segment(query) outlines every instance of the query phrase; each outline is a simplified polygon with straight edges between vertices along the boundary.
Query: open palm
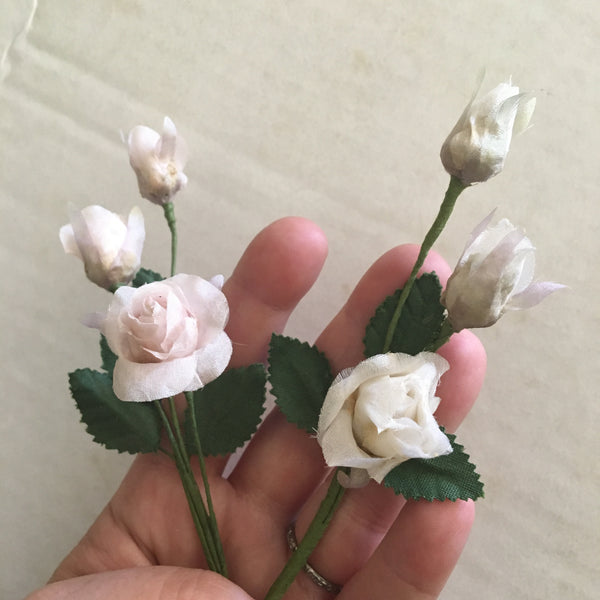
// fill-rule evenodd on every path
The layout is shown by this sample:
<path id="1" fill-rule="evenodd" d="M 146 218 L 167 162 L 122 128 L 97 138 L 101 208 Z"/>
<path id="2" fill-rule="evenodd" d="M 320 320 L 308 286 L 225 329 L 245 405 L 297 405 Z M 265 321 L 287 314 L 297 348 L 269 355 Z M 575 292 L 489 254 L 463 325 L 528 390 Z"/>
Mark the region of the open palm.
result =
<path id="1" fill-rule="evenodd" d="M 231 582 L 208 571 L 176 468 L 170 459 L 159 454 L 138 456 L 114 497 L 85 536 L 52 576 L 52 583 L 31 596 L 31 600 L 58 598 L 94 598 L 162 600 L 262 598 L 289 557 L 285 533 L 293 520 L 300 540 L 325 493 L 329 473 L 317 442 L 274 410 L 259 430 L 228 479 L 222 478 L 226 458 L 208 458 L 207 465 Z M 348 491 L 323 539 L 309 561 L 323 576 L 344 586 L 337 598 L 348 600 L 420 599 L 437 597 L 456 562 L 466 540 L 473 517 L 472 502 L 407 502 L 390 490 L 371 482 L 367 487 Z M 317 278 L 327 253 L 325 237 L 315 225 L 301 218 L 285 218 L 264 229 L 250 245 L 224 289 L 232 309 L 228 332 L 234 344 L 233 367 L 264 360 L 271 332 L 281 332 L 291 312 Z M 417 254 L 415 246 L 401 246 L 385 254 L 364 276 L 344 307 L 319 337 L 317 345 L 326 354 L 335 372 L 362 361 L 362 341 L 366 324 L 379 303 L 405 281 Z M 440 351 L 451 365 L 437 391 L 442 400 L 435 417 L 452 432 L 459 425 L 479 393 L 485 369 L 485 354 L 477 339 L 467 331 L 457 334 Z M 332 597 L 301 573 L 288 592 L 285 599 L 324 599 Z M 443 283 L 450 273 L 448 267 L 439 256 L 429 255 L 424 270 L 435 270 Z"/>

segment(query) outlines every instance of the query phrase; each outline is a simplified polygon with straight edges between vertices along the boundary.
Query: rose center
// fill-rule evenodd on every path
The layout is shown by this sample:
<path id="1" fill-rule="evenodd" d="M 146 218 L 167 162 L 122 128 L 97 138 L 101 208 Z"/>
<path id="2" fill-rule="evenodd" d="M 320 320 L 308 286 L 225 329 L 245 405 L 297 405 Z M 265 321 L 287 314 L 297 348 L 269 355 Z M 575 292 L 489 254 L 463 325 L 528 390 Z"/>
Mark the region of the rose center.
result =
<path id="1" fill-rule="evenodd" d="M 162 362 L 168 360 L 188 356 L 197 349 L 198 337 L 198 324 L 196 319 L 189 309 L 176 294 L 167 293 L 145 297 L 138 307 L 125 314 L 122 321 L 126 335 L 126 340 L 130 360 L 142 363 Z"/>

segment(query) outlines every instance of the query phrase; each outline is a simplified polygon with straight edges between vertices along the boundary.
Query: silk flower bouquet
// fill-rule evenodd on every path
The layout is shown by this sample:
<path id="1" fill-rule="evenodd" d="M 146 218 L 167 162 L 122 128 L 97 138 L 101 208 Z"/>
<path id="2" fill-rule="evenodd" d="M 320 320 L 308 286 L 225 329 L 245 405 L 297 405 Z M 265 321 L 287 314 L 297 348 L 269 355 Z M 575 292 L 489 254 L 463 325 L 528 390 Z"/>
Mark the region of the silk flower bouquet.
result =
<path id="1" fill-rule="evenodd" d="M 176 272 L 177 234 L 173 196 L 188 183 L 183 171 L 187 158 L 187 147 L 170 119 L 165 117 L 162 133 L 137 125 L 128 135 L 129 161 L 136 175 L 141 196 L 162 207 L 172 237 L 170 277 L 140 267 L 145 234 L 142 212 L 135 206 L 126 219 L 99 206 L 70 210 L 70 222 L 59 230 L 64 251 L 82 259 L 88 279 L 113 294 L 106 312 L 87 316 L 84 323 L 100 331 L 101 370 L 79 369 L 69 374 L 70 389 L 88 431 L 104 447 L 130 453 L 163 453 L 172 459 L 176 465 L 208 567 L 226 577 L 228 572 L 204 457 L 230 454 L 247 443 L 260 425 L 268 388 L 285 417 L 319 442 L 326 464 L 336 470 L 326 495 L 304 537 L 298 542 L 292 523 L 287 533 L 291 556 L 265 598 L 281 598 L 300 570 L 305 569 L 314 582 L 335 594 L 340 588 L 314 571 L 308 561 L 348 488 L 364 486 L 372 479 L 408 499 L 440 500 L 475 499 L 483 497 L 483 484 L 463 447 L 435 421 L 438 382 L 450 366 L 436 351 L 461 329 L 493 326 L 505 312 L 531 307 L 562 285 L 534 280 L 535 249 L 528 237 L 505 218 L 494 224 L 492 213 L 475 228 L 444 290 L 434 272 L 418 275 L 428 253 L 446 225 L 459 195 L 467 188 L 501 173 L 513 136 L 527 129 L 536 101 L 508 81 L 478 99 L 475 93 L 441 148 L 441 159 L 451 181 L 405 285 L 379 304 L 364 334 L 364 360 L 352 368 L 333 374 L 327 357 L 314 345 L 273 333 L 267 363 L 227 369 L 232 353 L 232 341 L 225 331 L 230 311 L 220 275 L 208 279 Z M 193 475 L 192 460 L 200 463 L 200 481 Z"/>

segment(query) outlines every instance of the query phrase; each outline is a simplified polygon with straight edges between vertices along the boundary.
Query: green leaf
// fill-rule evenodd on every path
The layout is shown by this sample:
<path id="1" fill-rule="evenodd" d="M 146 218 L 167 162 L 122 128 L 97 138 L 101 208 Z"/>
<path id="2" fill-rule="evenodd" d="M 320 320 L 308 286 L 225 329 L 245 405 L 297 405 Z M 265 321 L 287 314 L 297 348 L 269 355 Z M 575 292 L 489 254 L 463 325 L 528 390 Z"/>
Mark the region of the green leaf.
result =
<path id="1" fill-rule="evenodd" d="M 164 277 L 158 273 L 149 269 L 140 268 L 132 282 L 132 286 L 136 288 L 140 287 L 148 283 L 164 280 Z"/>
<path id="2" fill-rule="evenodd" d="M 483 497 L 483 484 L 475 470 L 475 465 L 469 462 L 469 455 L 464 452 L 464 447 L 455 441 L 456 435 L 446 434 L 450 440 L 453 450 L 450 454 L 430 459 L 412 459 L 400 464 L 387 474 L 383 481 L 384 485 L 393 489 L 396 494 L 400 494 L 409 499 L 443 500 L 472 499 Z"/>
<path id="3" fill-rule="evenodd" d="M 123 402 L 116 397 L 112 388 L 112 379 L 108 374 L 88 369 L 79 369 L 69 374 L 71 393 L 80 411 L 87 430 L 96 442 L 108 448 L 132 454 L 154 452 L 158 450 L 160 444 L 161 422 L 153 403 Z"/>
<path id="4" fill-rule="evenodd" d="M 422 351 L 438 337 L 444 317 L 444 308 L 441 304 L 440 299 L 442 288 L 435 273 L 425 273 L 415 281 L 399 318 L 389 351 L 415 355 Z M 386 298 L 378 308 L 367 326 L 364 341 L 366 358 L 382 353 L 389 325 L 395 311 L 402 289 L 398 289 L 393 295 Z"/>
<path id="5" fill-rule="evenodd" d="M 108 373 L 112 380 L 113 373 L 115 364 L 117 359 L 117 355 L 112 352 L 104 335 L 101 335 L 100 340 L 100 348 L 102 363 L 101 368 Z"/>
<path id="6" fill-rule="evenodd" d="M 246 367 L 229 370 L 193 394 L 193 402 L 198 430 L 204 454 L 216 456 L 233 452 L 251 438 L 257 429 L 264 411 L 266 375 L 263 364 L 256 364 Z M 187 447 L 190 453 L 196 453 L 193 431 L 193 423 L 189 407 L 186 411 L 184 426 Z"/>
<path id="7" fill-rule="evenodd" d="M 293 338 L 273 334 L 270 345 L 269 358 L 269 379 L 276 402 L 288 420 L 312 434 L 317 430 L 319 416 L 324 399 L 333 380 L 329 363 L 325 355 L 315 347 Z"/>

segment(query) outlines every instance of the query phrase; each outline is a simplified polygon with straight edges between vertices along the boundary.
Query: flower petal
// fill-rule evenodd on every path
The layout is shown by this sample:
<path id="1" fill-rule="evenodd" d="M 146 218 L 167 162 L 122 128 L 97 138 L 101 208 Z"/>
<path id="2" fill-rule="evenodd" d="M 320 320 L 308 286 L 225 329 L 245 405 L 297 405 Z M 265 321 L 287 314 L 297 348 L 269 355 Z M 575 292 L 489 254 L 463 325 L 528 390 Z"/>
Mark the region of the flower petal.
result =
<path id="1" fill-rule="evenodd" d="M 144 219 L 142 211 L 136 206 L 130 212 L 127 223 L 127 233 L 122 248 L 122 254 L 127 256 L 130 261 L 133 257 L 137 257 L 138 268 L 134 269 L 136 273 L 139 268 L 141 260 L 141 256 L 145 239 L 145 230 Z M 126 262 L 124 257 L 121 262 Z"/>
<path id="2" fill-rule="evenodd" d="M 338 471 L 337 477 L 338 481 L 342 487 L 352 489 L 360 488 L 366 486 L 370 479 L 369 472 L 365 469 L 355 468 L 351 468 L 349 474 L 346 474 L 343 470 Z"/>
<path id="3" fill-rule="evenodd" d="M 163 131 L 156 149 L 158 157 L 161 161 L 168 162 L 174 158 L 177 139 L 177 133 L 176 128 L 173 122 L 169 117 L 165 117 L 163 124 Z"/>
<path id="4" fill-rule="evenodd" d="M 195 355 L 197 363 L 196 370 L 201 386 L 205 385 L 219 376 L 225 369 L 228 365 L 232 354 L 232 344 L 230 339 L 225 332 L 221 332 L 211 343 L 197 351 Z"/>
<path id="5" fill-rule="evenodd" d="M 536 305 L 553 292 L 567 287 L 563 285 L 551 282 L 537 282 L 532 284 L 522 292 L 511 297 L 507 305 L 507 309 L 512 310 L 520 310 L 529 308 Z"/>
<path id="6" fill-rule="evenodd" d="M 140 125 L 133 128 L 128 135 L 128 146 L 130 163 L 134 169 L 139 169 L 144 168 L 149 156 L 153 154 L 156 146 L 160 139 L 160 135 L 152 129 L 145 126 Z"/>
<path id="7" fill-rule="evenodd" d="M 116 396 L 123 401 L 144 402 L 171 397 L 184 391 L 190 391 L 201 387 L 196 371 L 197 362 L 194 354 L 186 357 L 164 362 L 152 363 L 138 363 L 130 361 L 120 356 L 116 362 L 113 374 L 113 388 Z"/>
<path id="8" fill-rule="evenodd" d="M 59 237 L 63 247 L 65 253 L 73 255 L 83 260 L 81 253 L 75 239 L 73 228 L 71 224 L 68 224 L 61 227 L 59 231 Z"/>
<path id="9" fill-rule="evenodd" d="M 523 99 L 523 95 L 519 104 L 513 127 L 513 135 L 519 135 L 528 129 L 536 104 L 536 98 L 534 97 Z"/>
<path id="10" fill-rule="evenodd" d="M 189 303 L 190 309 L 197 319 L 198 323 L 201 328 L 198 333 L 199 337 L 199 343 L 204 344 L 211 342 L 219 332 L 223 330 L 228 321 L 229 311 L 227 300 L 224 294 L 217 288 L 209 282 L 196 276 L 184 274 L 179 274 L 170 279 L 179 287 Z"/>

